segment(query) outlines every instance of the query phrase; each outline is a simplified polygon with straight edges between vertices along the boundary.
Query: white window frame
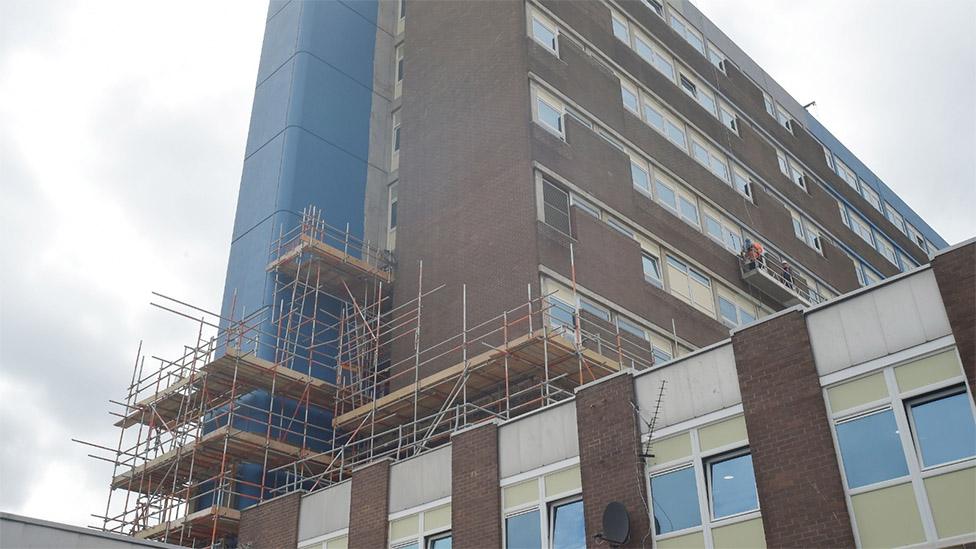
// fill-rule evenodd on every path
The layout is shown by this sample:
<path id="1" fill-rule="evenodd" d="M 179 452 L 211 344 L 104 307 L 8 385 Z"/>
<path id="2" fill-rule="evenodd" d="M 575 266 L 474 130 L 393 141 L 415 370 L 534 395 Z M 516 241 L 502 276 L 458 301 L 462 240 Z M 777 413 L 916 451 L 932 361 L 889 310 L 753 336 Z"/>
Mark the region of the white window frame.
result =
<path id="1" fill-rule="evenodd" d="M 580 210 L 597 219 L 601 219 L 601 210 L 593 204 L 575 194 L 570 194 L 570 206 L 574 206 L 580 209 Z"/>
<path id="2" fill-rule="evenodd" d="M 739 135 L 739 121 L 737 113 L 729 106 L 725 103 L 721 101 L 719 108 L 719 118 L 725 127 L 737 135 Z"/>
<path id="3" fill-rule="evenodd" d="M 549 93 L 536 86 L 532 86 L 532 110 L 533 120 L 536 124 L 565 141 L 565 124 L 566 108 L 564 103 Z M 540 101 L 559 113 L 559 128 L 554 128 L 547 123 L 540 117 L 539 110 L 539 103 Z"/>
<path id="4" fill-rule="evenodd" d="M 775 119 L 776 117 L 775 103 L 770 94 L 764 90 L 761 90 L 763 95 L 764 105 L 766 112 Z"/>
<path id="5" fill-rule="evenodd" d="M 883 205 L 879 193 L 869 186 L 865 182 L 861 181 L 861 192 L 866 201 L 872 205 L 876 210 L 883 213 Z"/>
<path id="6" fill-rule="evenodd" d="M 501 515 L 502 526 L 502 548 L 506 549 L 507 531 L 507 518 L 538 511 L 540 522 L 540 547 L 547 548 L 551 547 L 551 532 L 550 528 L 552 524 L 551 511 L 553 504 L 561 504 L 570 503 L 582 498 L 582 489 L 576 489 L 547 496 L 545 490 L 545 477 L 553 473 L 579 466 L 579 459 L 578 457 L 504 479 L 500 483 L 502 489 L 509 486 L 529 480 L 535 480 L 538 488 L 538 496 L 536 501 L 507 509 L 503 507 Z"/>
<path id="7" fill-rule="evenodd" d="M 683 18 L 671 10 L 670 15 L 669 26 L 690 45 L 702 55 L 706 56 L 705 42 L 704 38 L 700 32 Z M 689 36 L 690 35 L 694 40 L 690 39 Z"/>
<path id="8" fill-rule="evenodd" d="M 838 158 L 834 157 L 837 174 L 852 188 L 856 191 L 860 192 L 858 185 L 858 179 L 855 173 L 842 161 Z"/>
<path id="9" fill-rule="evenodd" d="M 948 347 L 928 345 L 918 347 L 922 350 L 913 356 L 907 357 L 902 353 L 881 358 L 881 364 L 870 370 L 860 369 L 857 373 L 829 383 L 823 383 L 822 394 L 827 410 L 836 457 L 840 472 L 848 509 L 853 509 L 852 496 L 877 490 L 890 486 L 907 484 L 911 485 L 925 536 L 925 545 L 935 545 L 939 539 L 924 482 L 928 478 L 976 466 L 976 456 L 929 467 L 923 467 L 908 408 L 913 401 L 944 392 L 948 394 L 950 389 L 960 386 L 971 402 L 973 397 L 960 367 L 959 375 L 941 380 L 919 388 L 903 391 L 899 388 L 894 371 L 896 367 L 948 351 L 952 352 L 961 365 L 957 349 L 953 346 Z M 890 408 L 893 413 L 908 471 L 908 475 L 851 489 L 848 482 L 836 430 L 837 424 Z M 832 411 L 828 391 L 835 386 L 881 372 L 888 393 L 879 400 L 837 412 Z M 852 514 L 852 524 L 857 535 L 857 525 Z M 944 541 L 952 538 L 940 538 Z"/>
<path id="10" fill-rule="evenodd" d="M 560 28 L 551 19 L 535 9 L 530 8 L 528 23 L 528 32 L 530 37 L 536 42 L 558 58 L 560 56 L 559 51 L 559 42 Z M 535 24 L 537 24 L 553 34 L 552 43 L 548 43 L 537 37 L 535 31 Z"/>
<path id="11" fill-rule="evenodd" d="M 907 235 L 904 218 L 890 203 L 886 202 L 884 204 L 885 215 L 887 219 L 899 229 L 902 233 Z"/>
<path id="12" fill-rule="evenodd" d="M 659 256 L 646 250 L 642 250 L 641 257 L 642 270 L 645 281 L 662 289 L 664 289 L 664 276 L 663 267 Z M 644 268 L 644 258 L 650 259 L 652 264 L 656 265 L 657 276 L 649 276 L 647 272 Z"/>
<path id="13" fill-rule="evenodd" d="M 719 69 L 721 72 L 726 73 L 726 68 L 727 58 L 712 42 L 708 41 L 706 47 L 708 52 L 707 56 L 712 65 Z"/>
<path id="14" fill-rule="evenodd" d="M 638 89 L 633 85 L 625 81 L 621 77 L 620 81 L 621 87 L 621 101 L 626 110 L 630 112 L 639 118 L 641 118 L 641 98 Z M 633 96 L 636 105 L 633 109 L 629 107 L 625 99 L 625 93 L 628 93 Z"/>

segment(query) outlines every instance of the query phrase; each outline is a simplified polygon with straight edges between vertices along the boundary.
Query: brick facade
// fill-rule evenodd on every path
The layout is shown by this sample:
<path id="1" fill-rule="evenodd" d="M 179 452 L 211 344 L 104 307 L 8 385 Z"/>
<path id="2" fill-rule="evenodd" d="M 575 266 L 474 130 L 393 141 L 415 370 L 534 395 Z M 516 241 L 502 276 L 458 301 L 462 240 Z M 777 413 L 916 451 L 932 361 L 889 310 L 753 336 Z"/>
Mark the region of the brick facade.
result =
<path id="1" fill-rule="evenodd" d="M 350 508 L 354 511 L 350 513 L 349 524 L 348 545 L 350 549 L 369 549 L 386 547 L 388 538 L 390 459 L 382 459 L 352 472 L 352 480 Z"/>
<path id="2" fill-rule="evenodd" d="M 854 539 L 845 500 L 841 476 L 804 316 L 800 311 L 792 311 L 732 334 L 732 341 L 766 538 L 768 547 L 854 547 Z"/>
<path id="3" fill-rule="evenodd" d="M 496 423 L 486 423 L 471 429 L 452 435 L 452 525 L 453 547 L 461 549 L 502 546 L 501 515 L 501 503 L 499 477 L 498 431 Z"/>
<path id="4" fill-rule="evenodd" d="M 642 462 L 640 458 L 640 430 L 633 404 L 635 397 L 632 375 L 622 374 L 585 387 L 578 391 L 575 400 L 577 415 L 581 474 L 586 536 L 589 543 L 602 529 L 602 517 L 607 504 L 616 500 L 626 506 L 630 519 L 630 538 L 623 547 L 643 547 L 646 535 L 650 539 L 650 525 Z"/>
<path id="5" fill-rule="evenodd" d="M 972 392 L 976 396 L 976 241 L 970 241 L 964 245 L 936 256 L 931 262 L 960 357 Z"/>
<path id="6" fill-rule="evenodd" d="M 299 513 L 303 492 L 293 492 L 261 503 L 243 510 L 241 516 L 238 538 L 238 546 L 244 549 L 272 549 L 284 547 L 296 547 L 298 542 L 298 535 Z"/>

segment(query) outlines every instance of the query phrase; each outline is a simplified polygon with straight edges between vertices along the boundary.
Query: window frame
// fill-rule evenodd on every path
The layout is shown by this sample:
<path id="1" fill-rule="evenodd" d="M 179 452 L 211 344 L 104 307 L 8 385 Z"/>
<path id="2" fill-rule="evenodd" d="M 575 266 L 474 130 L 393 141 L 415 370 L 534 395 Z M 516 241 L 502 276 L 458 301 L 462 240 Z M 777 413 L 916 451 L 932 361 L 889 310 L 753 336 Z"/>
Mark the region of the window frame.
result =
<path id="1" fill-rule="evenodd" d="M 559 46 L 559 40 L 560 30 L 558 25 L 548 17 L 540 12 L 536 9 L 530 8 L 528 23 L 529 36 L 538 44 L 554 55 L 558 58 L 560 57 Z M 536 23 L 552 34 L 552 38 L 551 43 L 547 43 L 540 39 L 536 34 Z"/>
<path id="2" fill-rule="evenodd" d="M 532 88 L 532 116 L 535 123 L 550 133 L 562 140 L 566 142 L 566 136 L 565 132 L 566 128 L 565 120 L 566 114 L 566 107 L 564 103 L 551 94 L 534 85 Z M 541 102 L 558 113 L 558 120 L 559 128 L 554 128 L 542 119 L 539 108 Z"/>
<path id="3" fill-rule="evenodd" d="M 714 506 L 714 495 L 712 473 L 712 465 L 747 455 L 751 456 L 751 448 L 747 445 L 736 449 L 711 455 L 703 459 L 703 466 L 705 477 L 709 516 L 711 522 L 716 522 L 725 521 L 758 512 L 762 513 L 761 502 L 758 495 L 758 488 L 754 481 L 753 486 L 756 497 L 756 508 L 718 517 L 715 515 Z M 755 466 L 753 461 L 753 477 L 755 481 Z"/>
<path id="4" fill-rule="evenodd" d="M 931 465 L 926 465 L 923 457 L 921 441 L 918 435 L 914 417 L 911 411 L 913 407 L 922 405 L 958 395 L 970 396 L 964 384 L 954 384 L 913 396 L 901 399 L 906 419 L 909 426 L 910 436 L 920 472 L 923 473 L 953 466 L 957 464 L 976 461 L 976 453 L 969 456 Z"/>
<path id="5" fill-rule="evenodd" d="M 659 257 L 651 253 L 646 250 L 642 250 L 641 257 L 642 271 L 645 281 L 661 289 L 664 289 L 664 278 L 661 262 Z M 646 269 L 644 267 L 646 261 L 655 266 L 656 276 L 649 276 Z"/>

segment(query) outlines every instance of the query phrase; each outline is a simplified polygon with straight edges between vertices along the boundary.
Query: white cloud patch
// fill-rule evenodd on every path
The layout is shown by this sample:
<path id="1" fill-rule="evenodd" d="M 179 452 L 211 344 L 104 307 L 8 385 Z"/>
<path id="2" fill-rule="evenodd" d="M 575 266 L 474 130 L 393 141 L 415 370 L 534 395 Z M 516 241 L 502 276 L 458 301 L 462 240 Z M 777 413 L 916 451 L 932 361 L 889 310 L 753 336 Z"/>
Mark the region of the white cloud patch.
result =
<path id="1" fill-rule="evenodd" d="M 694 0 L 695 5 L 802 104 L 816 100 L 812 113 L 895 192 L 951 244 L 976 235 L 976 161 L 976 24 L 976 3 L 971 0 L 933 0 L 925 2 L 910 0 L 822 0 L 815 2 L 772 0 Z"/>
<path id="2" fill-rule="evenodd" d="M 0 509 L 81 525 L 101 524 L 88 515 L 104 511 L 111 465 L 86 457 L 92 449 L 70 442 L 77 437 L 113 447 L 118 438 L 108 399 L 122 400 L 140 337 L 147 337 L 147 352 L 171 357 L 196 336 L 193 325 L 149 307 L 150 291 L 157 290 L 216 310 L 219 305 L 267 4 L 259 1 L 174 2 L 163 7 L 145 2 L 113 1 L 64 3 L 6 0 L 0 3 L 0 120 L 0 250 L 5 266 L 0 272 L 0 450 Z"/>

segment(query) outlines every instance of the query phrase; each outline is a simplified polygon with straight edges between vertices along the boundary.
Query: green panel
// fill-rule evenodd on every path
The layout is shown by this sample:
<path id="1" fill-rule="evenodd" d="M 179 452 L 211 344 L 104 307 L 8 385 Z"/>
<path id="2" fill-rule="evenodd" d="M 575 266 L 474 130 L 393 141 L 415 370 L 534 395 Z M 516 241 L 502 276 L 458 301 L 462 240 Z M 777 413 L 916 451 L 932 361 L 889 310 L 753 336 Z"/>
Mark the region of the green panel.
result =
<path id="1" fill-rule="evenodd" d="M 579 465 L 568 469 L 546 475 L 545 480 L 545 492 L 547 497 L 581 490 L 581 479 Z"/>
<path id="2" fill-rule="evenodd" d="M 669 462 L 690 456 L 692 452 L 691 446 L 690 433 L 686 432 L 681 434 L 657 441 L 651 442 L 651 453 L 655 455 L 653 463 L 657 464 Z"/>
<path id="3" fill-rule="evenodd" d="M 863 548 L 901 546 L 926 541 L 918 510 L 912 485 L 909 483 L 851 496 L 860 543 Z"/>
<path id="4" fill-rule="evenodd" d="M 451 504 L 446 505 L 424 512 L 424 528 L 427 532 L 438 529 L 449 527 L 451 524 Z"/>
<path id="5" fill-rule="evenodd" d="M 880 400 L 889 397 L 883 373 L 879 372 L 875 374 L 829 388 L 827 392 L 832 412 L 836 413 L 853 408 L 860 405 Z"/>
<path id="6" fill-rule="evenodd" d="M 947 379 L 962 376 L 963 372 L 957 358 L 955 348 L 945 352 L 935 355 L 895 368 L 895 374 L 899 388 L 903 392 L 908 391 Z"/>
<path id="7" fill-rule="evenodd" d="M 924 483 L 936 525 L 937 532 L 940 538 L 945 538 L 957 535 L 976 532 L 976 468 L 970 468 L 925 479 Z"/>
<path id="8" fill-rule="evenodd" d="M 533 479 L 503 488 L 503 495 L 504 509 L 510 509 L 525 504 L 538 501 L 539 496 L 538 487 L 538 479 Z"/>
<path id="9" fill-rule="evenodd" d="M 348 545 L 348 538 L 345 536 L 328 541 L 325 545 L 325 549 L 347 549 Z"/>
<path id="10" fill-rule="evenodd" d="M 410 537 L 416 537 L 419 532 L 419 514 L 415 514 L 399 519 L 390 522 L 390 541 L 395 541 Z"/>
<path id="11" fill-rule="evenodd" d="M 700 449 L 704 451 L 734 443 L 747 440 L 746 424 L 743 416 L 738 416 L 727 420 L 700 428 L 699 433 Z"/>
<path id="12" fill-rule="evenodd" d="M 662 540 L 656 540 L 655 545 L 656 549 L 704 549 L 705 546 L 703 533 L 700 531 L 694 533 Z"/>
<path id="13" fill-rule="evenodd" d="M 714 549 L 757 549 L 766 547 L 762 518 L 754 519 L 711 529 Z"/>

